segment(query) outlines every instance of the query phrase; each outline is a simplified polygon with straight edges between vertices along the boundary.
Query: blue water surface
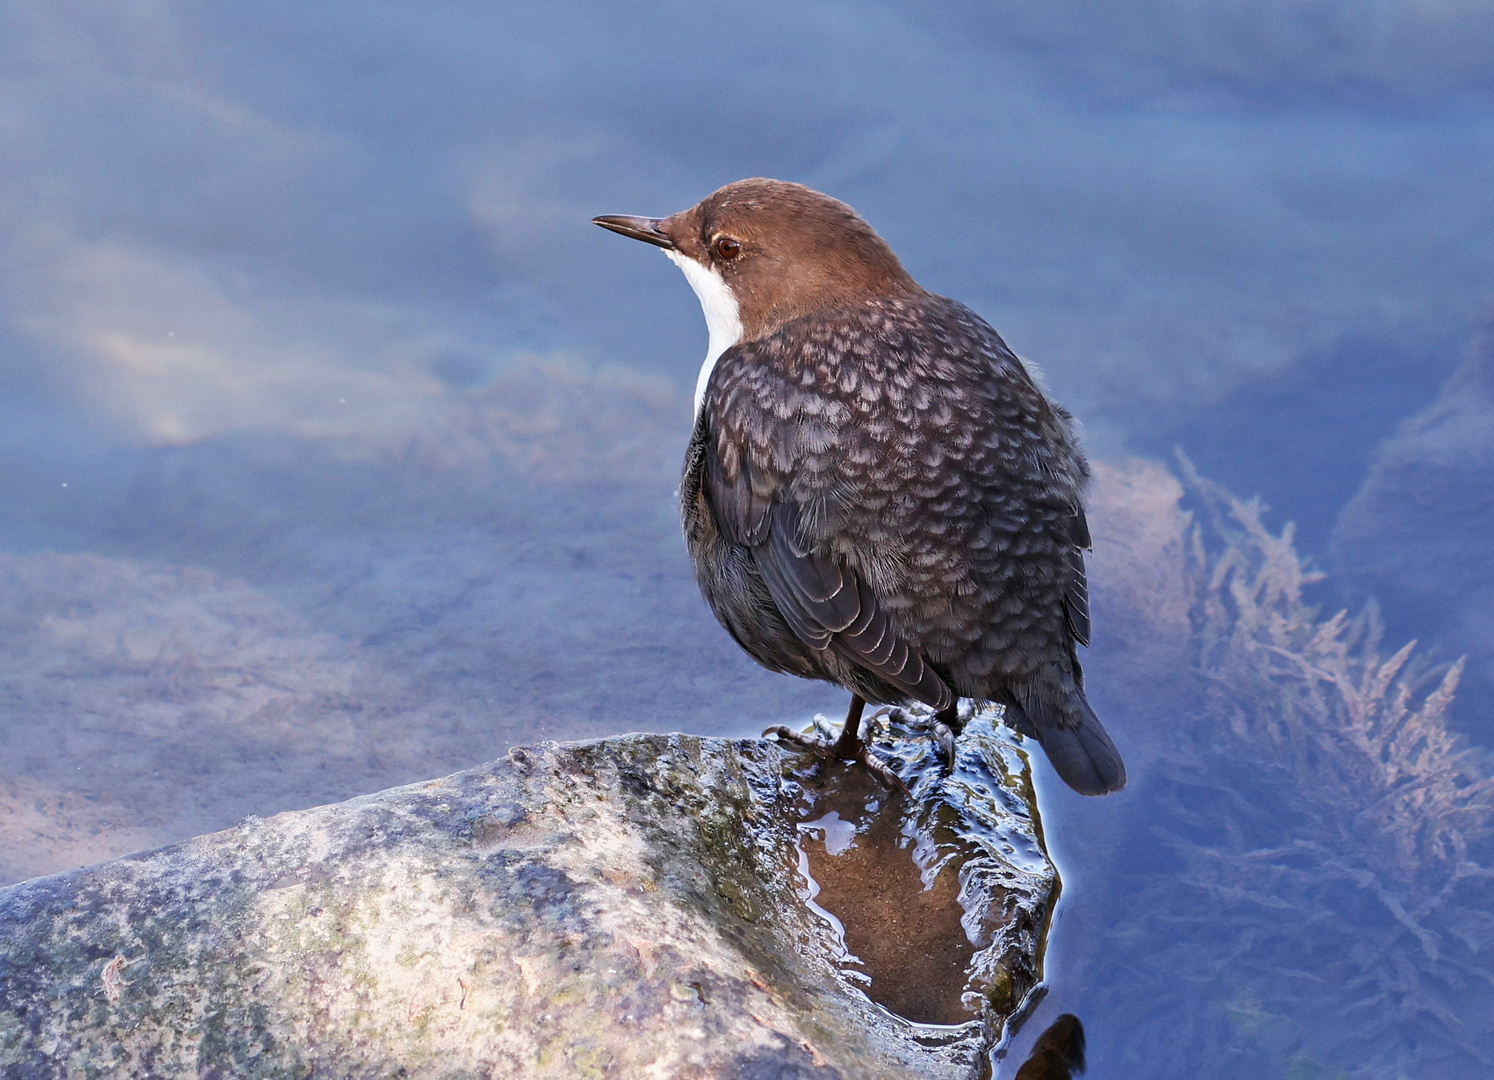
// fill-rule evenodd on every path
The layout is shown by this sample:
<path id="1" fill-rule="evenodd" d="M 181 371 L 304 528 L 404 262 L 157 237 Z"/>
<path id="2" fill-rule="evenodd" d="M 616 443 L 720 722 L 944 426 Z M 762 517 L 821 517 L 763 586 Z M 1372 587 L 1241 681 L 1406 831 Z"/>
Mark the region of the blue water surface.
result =
<path id="1" fill-rule="evenodd" d="M 667 214 L 744 175 L 808 182 L 857 206 L 927 288 L 962 299 L 991 321 L 1081 419 L 1098 462 L 1091 691 L 1133 767 L 1127 793 L 1090 801 L 1043 782 L 1048 837 L 1066 877 L 1043 1003 L 1015 1047 L 1062 1010 L 1085 1019 L 1093 1077 L 1469 1077 L 1490 1069 L 1494 948 L 1487 749 L 1494 745 L 1494 347 L 1482 334 L 1494 285 L 1494 14 L 1487 4 L 1269 2 L 657 4 L 0 4 L 0 876 L 11 881 L 485 761 L 517 743 L 651 728 L 734 735 L 843 708 L 842 692 L 758 671 L 715 625 L 689 578 L 673 497 L 705 335 L 697 303 L 667 261 L 588 224 L 596 213 Z"/>

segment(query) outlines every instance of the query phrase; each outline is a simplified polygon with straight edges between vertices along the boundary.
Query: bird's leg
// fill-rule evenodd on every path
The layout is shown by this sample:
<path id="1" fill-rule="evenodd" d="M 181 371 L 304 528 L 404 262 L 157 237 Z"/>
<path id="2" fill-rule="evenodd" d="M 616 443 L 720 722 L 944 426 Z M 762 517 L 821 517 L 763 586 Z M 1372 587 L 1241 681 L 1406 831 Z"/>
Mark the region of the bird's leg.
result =
<path id="1" fill-rule="evenodd" d="M 866 701 L 858 695 L 852 694 L 842 731 L 833 748 L 834 756 L 841 760 L 859 759 L 865 752 L 865 745 L 860 737 L 859 733 Z"/>
<path id="2" fill-rule="evenodd" d="M 845 724 L 838 739 L 833 742 L 815 735 L 802 733 L 782 725 L 776 725 L 764 730 L 764 737 L 775 736 L 780 740 L 810 751 L 820 757 L 859 760 L 865 746 L 859 736 L 860 723 L 866 702 L 858 695 L 852 695 Z"/>
<path id="3" fill-rule="evenodd" d="M 886 786 L 896 788 L 908 795 L 909 789 L 902 779 L 888 766 L 872 754 L 859 733 L 866 702 L 862 697 L 853 694 L 841 734 L 833 743 L 826 739 L 800 733 L 782 725 L 775 725 L 764 732 L 765 737 L 771 735 L 782 741 L 810 751 L 820 757 L 857 762 Z"/>
<path id="4" fill-rule="evenodd" d="M 842 731 L 833 748 L 834 756 L 838 759 L 859 762 L 877 779 L 885 786 L 898 789 L 905 795 L 911 795 L 909 788 L 899 775 L 879 758 L 872 754 L 868 745 L 860 736 L 863 712 L 866 704 L 865 699 L 853 694 Z"/>

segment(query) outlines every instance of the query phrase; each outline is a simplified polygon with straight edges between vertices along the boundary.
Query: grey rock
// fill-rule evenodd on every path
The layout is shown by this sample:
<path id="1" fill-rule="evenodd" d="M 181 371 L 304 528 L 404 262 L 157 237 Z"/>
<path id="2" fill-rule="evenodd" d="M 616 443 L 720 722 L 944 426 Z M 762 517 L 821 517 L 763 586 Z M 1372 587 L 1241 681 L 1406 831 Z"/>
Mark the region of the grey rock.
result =
<path id="1" fill-rule="evenodd" d="M 313 809 L 285 813 L 155 851 L 0 890 L 0 1073 L 8 1077 L 949 1077 L 977 1075 L 1009 1019 L 1033 999 L 1058 878 L 1042 847 L 1024 744 L 984 713 L 970 722 L 953 775 L 938 769 L 932 745 L 895 713 L 874 721 L 875 746 L 912 786 L 914 797 L 857 794 L 861 835 L 889 815 L 929 888 L 945 873 L 958 885 L 958 923 L 971 953 L 961 994 L 969 1022 L 938 1027 L 907 1022 L 870 1001 L 837 928 L 808 902 L 803 822 L 837 798 L 833 772 L 825 788 L 797 776 L 806 763 L 772 743 L 652 734 L 514 749 L 506 759 L 449 777 Z"/>

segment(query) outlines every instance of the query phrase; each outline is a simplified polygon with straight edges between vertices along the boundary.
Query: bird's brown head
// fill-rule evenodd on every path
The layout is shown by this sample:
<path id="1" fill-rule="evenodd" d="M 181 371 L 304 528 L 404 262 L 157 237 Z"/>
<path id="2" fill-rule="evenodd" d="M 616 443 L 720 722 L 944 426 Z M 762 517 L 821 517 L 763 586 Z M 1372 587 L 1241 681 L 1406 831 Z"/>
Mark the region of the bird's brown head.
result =
<path id="1" fill-rule="evenodd" d="M 701 300 L 711 334 L 711 352 L 716 353 L 738 340 L 759 338 L 798 318 L 829 307 L 867 298 L 919 291 L 887 244 L 848 205 L 800 184 L 757 178 L 735 182 L 712 193 L 695 206 L 663 219 L 612 216 L 594 218 L 596 225 L 659 246 L 680 266 Z"/>

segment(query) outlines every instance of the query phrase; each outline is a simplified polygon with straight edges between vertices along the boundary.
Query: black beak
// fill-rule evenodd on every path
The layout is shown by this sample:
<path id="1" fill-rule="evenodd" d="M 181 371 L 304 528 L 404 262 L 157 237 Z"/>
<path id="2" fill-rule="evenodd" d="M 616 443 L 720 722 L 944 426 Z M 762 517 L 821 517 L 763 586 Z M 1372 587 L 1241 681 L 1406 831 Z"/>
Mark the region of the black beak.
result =
<path id="1" fill-rule="evenodd" d="M 660 227 L 663 220 L 633 216 L 601 216 L 593 219 L 593 223 L 621 235 L 667 249 L 675 249 L 675 243 Z"/>

